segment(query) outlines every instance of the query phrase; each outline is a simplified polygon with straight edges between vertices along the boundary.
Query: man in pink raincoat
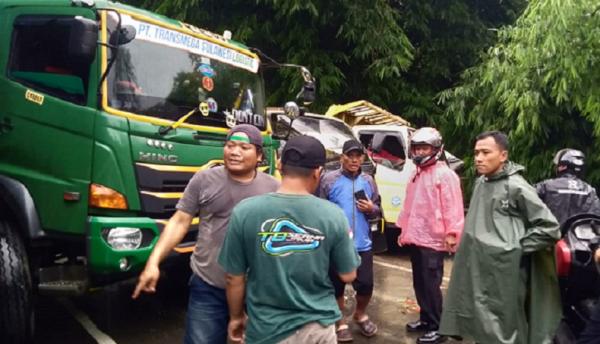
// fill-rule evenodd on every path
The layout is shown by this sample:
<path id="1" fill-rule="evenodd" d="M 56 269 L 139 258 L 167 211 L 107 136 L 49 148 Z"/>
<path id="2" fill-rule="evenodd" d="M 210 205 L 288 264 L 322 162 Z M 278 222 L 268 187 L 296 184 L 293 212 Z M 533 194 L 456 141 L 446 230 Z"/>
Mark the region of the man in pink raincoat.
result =
<path id="1" fill-rule="evenodd" d="M 463 230 L 464 220 L 464 211 L 460 180 L 443 159 L 443 144 L 441 134 L 434 128 L 425 127 L 416 131 L 411 138 L 409 154 L 417 168 L 407 187 L 405 202 L 396 224 L 402 230 L 398 241 L 399 245 L 409 245 L 413 274 L 413 286 L 420 309 L 420 318 L 405 325 L 408 332 L 425 332 L 417 339 L 417 343 L 442 343 L 446 338 L 438 333 L 442 309 L 442 294 L 440 289 L 443 277 L 444 257 L 447 252 L 454 252 Z"/>

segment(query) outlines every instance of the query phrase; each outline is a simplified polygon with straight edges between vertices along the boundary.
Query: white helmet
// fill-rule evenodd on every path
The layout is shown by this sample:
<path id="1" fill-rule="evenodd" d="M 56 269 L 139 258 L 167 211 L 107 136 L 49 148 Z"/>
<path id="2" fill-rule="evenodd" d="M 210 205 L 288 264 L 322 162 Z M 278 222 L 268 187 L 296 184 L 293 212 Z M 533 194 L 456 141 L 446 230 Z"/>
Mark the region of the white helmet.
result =
<path id="1" fill-rule="evenodd" d="M 435 128 L 429 127 L 423 127 L 414 132 L 410 139 L 409 156 L 417 166 L 424 167 L 433 164 L 441 158 L 443 151 L 443 142 L 441 134 Z M 416 145 L 431 145 L 434 149 L 431 155 L 423 157 L 415 156 L 413 146 Z"/>

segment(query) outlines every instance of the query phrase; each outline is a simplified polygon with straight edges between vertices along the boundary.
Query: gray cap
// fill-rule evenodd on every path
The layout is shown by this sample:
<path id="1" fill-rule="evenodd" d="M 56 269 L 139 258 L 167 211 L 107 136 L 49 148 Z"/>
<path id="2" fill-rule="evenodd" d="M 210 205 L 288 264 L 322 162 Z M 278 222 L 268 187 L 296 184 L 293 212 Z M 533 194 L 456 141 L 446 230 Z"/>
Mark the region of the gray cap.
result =
<path id="1" fill-rule="evenodd" d="M 240 124 L 233 127 L 229 132 L 226 138 L 226 141 L 232 140 L 250 143 L 262 148 L 263 142 L 260 130 L 256 127 L 252 125 L 248 124 Z M 238 135 L 242 133 L 246 136 Z"/>

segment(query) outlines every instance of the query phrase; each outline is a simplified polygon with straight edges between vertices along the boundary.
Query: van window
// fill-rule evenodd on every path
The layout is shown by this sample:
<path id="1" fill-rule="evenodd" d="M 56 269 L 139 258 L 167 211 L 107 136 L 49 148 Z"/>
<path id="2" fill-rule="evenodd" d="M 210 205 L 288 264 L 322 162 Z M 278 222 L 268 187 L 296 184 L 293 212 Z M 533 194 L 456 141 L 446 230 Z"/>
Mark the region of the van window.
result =
<path id="1" fill-rule="evenodd" d="M 371 133 L 365 133 L 367 134 L 360 133 L 359 136 L 360 141 L 363 145 L 365 147 L 370 148 L 372 144 L 373 136 L 375 136 Z"/>
<path id="2" fill-rule="evenodd" d="M 406 153 L 403 141 L 399 133 L 366 131 L 360 133 L 360 140 L 367 149 L 369 154 L 376 163 L 381 164 L 387 167 L 401 171 L 403 170 L 406 159 Z"/>
<path id="3" fill-rule="evenodd" d="M 383 150 L 384 150 L 397 157 L 402 159 L 406 159 L 404 146 L 403 145 L 400 141 L 398 137 L 394 135 L 386 135 L 383 142 Z"/>
<path id="4" fill-rule="evenodd" d="M 83 63 L 70 59 L 68 55 L 68 48 L 71 31 L 71 17 L 67 16 L 30 15 L 17 17 L 13 25 L 13 32 L 8 76 L 31 88 L 37 89 L 51 95 L 73 102 L 81 104 L 85 101 L 86 91 L 85 86 L 88 81 L 90 68 L 89 63 Z"/>

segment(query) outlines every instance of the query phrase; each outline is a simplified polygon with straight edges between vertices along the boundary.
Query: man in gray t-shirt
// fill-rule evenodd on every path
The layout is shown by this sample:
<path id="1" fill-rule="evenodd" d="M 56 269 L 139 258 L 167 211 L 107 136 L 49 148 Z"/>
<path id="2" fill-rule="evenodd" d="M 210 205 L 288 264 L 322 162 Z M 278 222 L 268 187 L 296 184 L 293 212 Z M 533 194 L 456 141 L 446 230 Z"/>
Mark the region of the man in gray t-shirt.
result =
<path id="1" fill-rule="evenodd" d="M 217 260 L 223 241 L 233 207 L 243 199 L 276 190 L 279 184 L 273 177 L 256 170 L 257 163 L 262 157 L 262 138 L 259 130 L 254 126 L 244 124 L 233 127 L 227 136 L 224 151 L 224 166 L 198 172 L 192 178 L 186 188 L 183 196 L 177 205 L 177 210 L 165 227 L 143 271 L 133 294 L 133 298 L 137 298 L 142 291 L 153 293 L 160 275 L 159 264 L 184 237 L 194 217 L 198 215 L 200 220 L 198 237 L 191 261 L 193 274 L 190 284 L 190 294 L 186 322 L 185 343 L 203 344 L 226 343 L 227 333 L 227 324 L 229 317 L 225 291 L 225 274 Z"/>

